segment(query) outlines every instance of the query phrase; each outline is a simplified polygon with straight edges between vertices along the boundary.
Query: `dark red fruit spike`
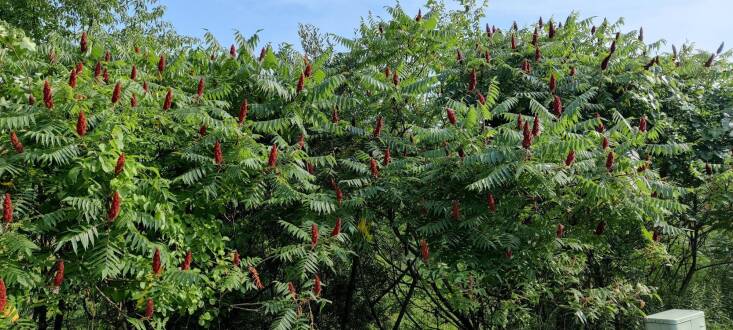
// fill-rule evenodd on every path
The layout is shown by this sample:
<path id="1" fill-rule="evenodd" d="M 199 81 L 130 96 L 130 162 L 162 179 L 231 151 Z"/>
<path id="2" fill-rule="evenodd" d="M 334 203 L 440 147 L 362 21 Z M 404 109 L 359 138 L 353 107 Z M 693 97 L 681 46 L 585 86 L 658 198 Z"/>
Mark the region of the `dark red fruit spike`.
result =
<path id="1" fill-rule="evenodd" d="M 87 32 L 83 31 L 80 40 L 80 52 L 82 53 L 86 53 L 88 49 L 88 41 Z"/>
<path id="2" fill-rule="evenodd" d="M 161 257 L 160 250 L 156 247 L 152 261 L 152 269 L 154 274 L 156 275 L 160 275 L 162 271 L 161 262 Z"/>
<path id="3" fill-rule="evenodd" d="M 113 90 L 113 95 L 112 93 L 111 101 L 113 104 L 118 102 L 121 96 L 121 86 L 120 82 L 117 82 Z"/>
<path id="4" fill-rule="evenodd" d="M 54 105 L 53 100 L 53 93 L 49 83 L 47 79 L 44 82 L 43 92 L 43 96 L 45 105 L 48 109 L 52 109 Z"/>
<path id="5" fill-rule="evenodd" d="M 710 56 L 704 65 L 704 67 L 708 68 L 712 66 L 715 58 L 715 54 L 711 54 Z"/>
<path id="6" fill-rule="evenodd" d="M 376 120 L 376 122 L 375 127 L 373 131 L 373 135 L 375 138 L 379 138 L 381 134 L 384 123 L 383 118 L 381 115 L 379 115 Z"/>
<path id="7" fill-rule="evenodd" d="M 480 105 L 484 105 L 486 102 L 486 100 L 483 94 L 479 91 L 476 92 L 478 100 L 478 101 Z"/>
<path id="8" fill-rule="evenodd" d="M 222 165 L 224 160 L 223 157 L 222 147 L 220 141 L 216 140 L 214 147 L 214 160 L 216 165 Z"/>
<path id="9" fill-rule="evenodd" d="M 572 149 L 568 154 L 565 161 L 565 165 L 569 167 L 570 166 L 574 163 L 575 159 L 575 153 Z"/>
<path id="10" fill-rule="evenodd" d="M 606 132 L 605 131 L 605 126 L 601 118 L 599 113 L 596 113 L 596 119 L 597 119 L 599 123 L 597 127 L 596 126 L 596 131 L 600 133 Z"/>
<path id="11" fill-rule="evenodd" d="M 556 116 L 559 117 L 562 115 L 563 111 L 563 107 L 561 98 L 555 94 L 553 104 L 553 109 Z"/>
<path id="12" fill-rule="evenodd" d="M 470 92 L 474 90 L 476 88 L 477 84 L 477 74 L 475 69 L 472 69 L 471 73 L 469 77 L 469 84 L 468 91 Z"/>
<path id="13" fill-rule="evenodd" d="M 420 247 L 421 257 L 424 263 L 427 264 L 429 260 L 430 255 L 429 250 L 429 246 L 426 240 L 421 238 L 420 243 Z"/>
<path id="14" fill-rule="evenodd" d="M 181 265 L 181 269 L 184 270 L 190 270 L 190 268 L 192 260 L 192 252 L 189 250 L 188 250 L 185 257 L 183 262 Z"/>
<path id="15" fill-rule="evenodd" d="M 297 292 L 295 287 L 293 283 L 292 282 L 288 282 L 288 290 L 290 294 L 294 301 L 297 301 Z"/>
<path id="16" fill-rule="evenodd" d="M 124 153 L 120 153 L 117 160 L 114 172 L 116 174 L 114 175 L 119 175 L 124 169 L 126 161 L 126 158 Z"/>
<path id="17" fill-rule="evenodd" d="M 647 123 L 646 116 L 642 116 L 640 119 L 639 124 L 639 131 L 642 132 L 646 132 L 647 130 Z"/>
<path id="18" fill-rule="evenodd" d="M 273 144 L 270 149 L 270 152 L 268 158 L 268 166 L 271 168 L 275 167 L 277 163 L 278 153 L 278 149 L 277 144 Z"/>
<path id="19" fill-rule="evenodd" d="M 611 54 L 608 54 L 603 60 L 601 64 L 601 70 L 605 71 L 608 67 L 611 56 Z"/>
<path id="20" fill-rule="evenodd" d="M 86 135 L 87 129 L 87 120 L 84 111 L 81 111 L 78 116 L 76 127 L 76 131 L 79 136 L 82 137 Z"/>
<path id="21" fill-rule="evenodd" d="M 0 313 L 3 313 L 6 305 L 7 303 L 7 295 L 6 286 L 3 279 L 1 277 L 0 280 Z"/>
<path id="22" fill-rule="evenodd" d="M 556 228 L 556 237 L 559 239 L 563 237 L 564 236 L 564 232 L 565 226 L 562 224 L 558 224 Z"/>
<path id="23" fill-rule="evenodd" d="M 23 153 L 24 149 L 24 147 L 22 143 L 19 139 L 15 131 L 11 131 L 10 138 L 11 143 L 18 154 Z"/>
<path id="24" fill-rule="evenodd" d="M 554 38 L 556 32 L 554 24 L 554 22 L 550 21 L 549 23 L 549 27 L 548 36 L 550 39 Z"/>
<path id="25" fill-rule="evenodd" d="M 455 126 L 457 122 L 457 120 L 455 112 L 453 109 L 447 108 L 446 110 L 448 121 L 449 121 L 451 125 Z"/>
<path id="26" fill-rule="evenodd" d="M 265 57 L 267 52 L 267 48 L 265 47 L 264 46 L 261 50 L 258 60 L 260 62 L 262 62 L 263 61 Z"/>
<path id="27" fill-rule="evenodd" d="M 164 72 L 166 64 L 166 60 L 165 56 L 161 54 L 159 58 L 158 65 L 157 64 L 158 71 L 161 75 Z"/>
<path id="28" fill-rule="evenodd" d="M 378 178 L 379 176 L 379 171 L 377 162 L 373 157 L 370 161 L 370 168 L 371 174 L 374 178 Z"/>
<path id="29" fill-rule="evenodd" d="M 339 114 L 337 109 L 335 107 L 332 111 L 331 118 L 332 123 L 337 124 L 340 120 Z"/>
<path id="30" fill-rule="evenodd" d="M 606 167 L 608 171 L 609 172 L 613 171 L 614 161 L 614 154 L 613 152 L 609 152 L 607 156 L 606 165 Z"/>
<path id="31" fill-rule="evenodd" d="M 303 90 L 304 87 L 305 77 L 304 73 L 301 73 L 298 80 L 296 87 L 296 94 L 300 94 Z"/>
<path id="32" fill-rule="evenodd" d="M 642 42 L 644 41 L 644 32 L 643 27 L 640 27 L 638 36 L 638 40 Z"/>
<path id="33" fill-rule="evenodd" d="M 205 83 L 203 77 L 199 80 L 197 88 L 197 95 L 200 99 L 202 96 L 204 91 Z"/>
<path id="34" fill-rule="evenodd" d="M 321 285 L 321 281 L 319 276 L 317 275 L 315 275 L 313 287 L 313 292 L 316 297 L 320 296 L 321 290 L 322 290 Z"/>
<path id="35" fill-rule="evenodd" d="M 56 289 L 57 290 L 61 285 L 64 279 L 65 271 L 65 267 L 63 259 L 61 259 L 57 261 L 56 270 L 55 277 L 54 275 L 53 285 Z"/>
<path id="36" fill-rule="evenodd" d="M 109 222 L 113 222 L 119 215 L 121 207 L 121 197 L 119 193 L 120 192 L 115 191 L 112 198 L 108 212 L 108 220 Z"/>
<path id="37" fill-rule="evenodd" d="M 260 290 L 264 289 L 264 285 L 262 283 L 259 275 L 255 267 L 249 265 L 248 270 L 253 279 L 256 288 Z"/>
<path id="38" fill-rule="evenodd" d="M 68 83 L 71 88 L 75 88 L 77 85 L 77 72 L 75 69 L 70 71 L 69 80 L 69 82 Z"/>
<path id="39" fill-rule="evenodd" d="M 149 298 L 148 298 L 146 302 L 146 307 L 144 315 L 145 319 L 150 320 L 153 318 L 154 312 L 154 304 L 153 299 Z"/>
<path id="40" fill-rule="evenodd" d="M 248 99 L 245 98 L 240 105 L 240 109 L 238 116 L 238 122 L 241 126 L 243 124 L 247 117 L 249 109 Z"/>
<path id="41" fill-rule="evenodd" d="M 313 223 L 311 227 L 311 248 L 313 249 L 317 246 L 319 238 L 319 232 L 318 225 L 315 223 Z"/>
<path id="42" fill-rule="evenodd" d="M 523 119 L 521 114 L 518 114 L 517 119 L 517 129 L 520 129 L 520 131 L 523 127 Z"/>
<path id="43" fill-rule="evenodd" d="M 451 204 L 451 216 L 453 220 L 459 220 L 460 218 L 460 202 L 457 200 L 453 200 Z"/>
<path id="44" fill-rule="evenodd" d="M 535 114 L 533 122 L 532 134 L 534 138 L 540 135 L 541 133 L 541 125 L 539 120 L 538 115 Z"/>
<path id="45" fill-rule="evenodd" d="M 532 143 L 532 134 L 529 128 L 529 123 L 525 121 L 523 128 L 523 137 L 522 146 L 524 149 L 528 149 L 531 147 Z"/>
<path id="46" fill-rule="evenodd" d="M 602 235 L 605 231 L 606 227 L 606 223 L 603 221 L 602 221 L 598 223 L 594 231 L 594 234 L 597 235 Z"/>
<path id="47" fill-rule="evenodd" d="M 341 230 L 342 221 L 341 218 L 337 218 L 336 222 L 333 229 L 331 233 L 331 237 L 334 237 L 339 235 Z"/>
<path id="48" fill-rule="evenodd" d="M 173 97 L 172 90 L 171 88 L 168 88 L 167 94 L 166 94 L 163 106 L 163 110 L 166 111 L 170 109 L 172 105 L 172 101 Z"/>
<path id="49" fill-rule="evenodd" d="M 3 219 L 4 223 L 8 224 L 13 222 L 13 207 L 10 193 L 5 193 L 3 205 Z"/>
<path id="50" fill-rule="evenodd" d="M 550 92 L 550 93 L 555 94 L 556 90 L 557 82 L 554 74 L 552 74 L 548 85 Z"/>

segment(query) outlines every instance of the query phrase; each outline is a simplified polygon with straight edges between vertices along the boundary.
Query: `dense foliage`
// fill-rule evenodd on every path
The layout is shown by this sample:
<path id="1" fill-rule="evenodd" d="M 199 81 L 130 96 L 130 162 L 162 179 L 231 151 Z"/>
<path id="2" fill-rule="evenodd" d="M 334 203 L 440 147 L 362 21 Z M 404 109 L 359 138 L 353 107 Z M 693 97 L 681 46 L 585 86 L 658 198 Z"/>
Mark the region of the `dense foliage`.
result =
<path id="1" fill-rule="evenodd" d="M 259 37 L 236 34 L 236 44 L 224 48 L 210 35 L 194 47 L 90 28 L 72 38 L 53 33 L 37 43 L 9 24 L 0 25 L 0 173 L 4 215 L 0 243 L 0 326 L 176 328 L 462 328 L 639 328 L 643 315 L 670 307 L 705 308 L 712 324 L 732 325 L 733 312 L 724 302 L 730 297 L 733 186 L 731 120 L 733 101 L 730 52 L 704 53 L 685 45 L 671 54 L 661 51 L 662 42 L 645 43 L 640 30 L 625 32 L 621 24 L 574 17 L 509 28 L 480 27 L 481 7 L 455 13 L 433 3 L 425 13 L 409 16 L 398 7 L 388 8 L 390 20 L 366 17 L 355 39 L 331 36 L 343 51 L 317 48 L 318 57 L 304 57 L 288 45 L 260 47 Z M 716 301 L 679 300 L 684 292 L 720 299 Z M 717 279 L 703 287 L 700 272 Z"/>

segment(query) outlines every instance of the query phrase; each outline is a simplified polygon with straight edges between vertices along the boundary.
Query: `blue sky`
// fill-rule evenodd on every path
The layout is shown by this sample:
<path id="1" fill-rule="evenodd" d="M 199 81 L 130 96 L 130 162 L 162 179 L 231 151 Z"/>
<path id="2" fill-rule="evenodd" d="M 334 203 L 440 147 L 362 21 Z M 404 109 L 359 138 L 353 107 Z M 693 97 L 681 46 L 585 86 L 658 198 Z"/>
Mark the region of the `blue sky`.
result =
<path id="1" fill-rule="evenodd" d="M 371 12 L 376 15 L 386 17 L 384 7 L 395 5 L 395 0 L 166 0 L 159 1 L 168 8 L 165 18 L 172 22 L 179 33 L 202 37 L 205 28 L 212 32 L 223 45 L 232 44 L 234 28 L 248 36 L 261 28 L 261 41 L 274 43 L 289 42 L 300 48 L 297 33 L 298 22 L 317 25 L 323 31 L 350 37 L 359 23 L 359 19 Z M 678 45 L 686 41 L 693 41 L 698 48 L 714 51 L 722 41 L 726 41 L 726 49 L 733 45 L 733 23 L 729 17 L 733 10 L 733 0 L 615 0 L 609 1 L 587 0 L 490 0 L 485 21 L 500 27 L 509 26 L 514 19 L 521 25 L 532 23 L 542 16 L 546 19 L 550 16 L 564 19 L 571 11 L 578 11 L 582 17 L 597 16 L 599 22 L 604 16 L 613 21 L 624 16 L 627 30 L 644 26 L 646 41 L 664 39 Z M 399 2 L 407 12 L 414 15 L 424 0 L 403 0 Z"/>

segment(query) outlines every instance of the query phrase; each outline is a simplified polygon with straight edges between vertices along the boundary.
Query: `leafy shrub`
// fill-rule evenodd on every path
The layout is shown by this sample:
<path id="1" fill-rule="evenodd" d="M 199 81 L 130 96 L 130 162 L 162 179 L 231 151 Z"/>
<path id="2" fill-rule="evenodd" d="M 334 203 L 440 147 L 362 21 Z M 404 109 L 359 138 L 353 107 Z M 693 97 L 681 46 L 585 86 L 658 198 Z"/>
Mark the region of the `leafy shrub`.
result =
<path id="1" fill-rule="evenodd" d="M 729 62 L 684 48 L 676 55 L 656 54 L 662 43 L 645 44 L 636 31 L 620 34 L 621 25 L 605 22 L 597 28 L 573 15 L 562 24 L 539 22 L 530 28 L 478 30 L 479 16 L 447 11 L 438 5 L 413 19 L 397 7 L 389 8 L 390 21 L 366 18 L 356 39 L 332 36 L 347 50 L 305 59 L 289 47 L 255 49 L 260 38 L 235 34 L 236 44 L 226 49 L 208 34 L 202 46 L 178 50 L 90 33 L 85 42 L 58 38 L 35 45 L 16 30 L 2 24 L 0 128 L 6 137 L 0 148 L 0 177 L 12 204 L 12 222 L 7 220 L 0 238 L 0 272 L 9 296 L 1 324 L 44 325 L 49 315 L 65 325 L 123 321 L 136 328 L 184 327 L 193 321 L 202 327 L 240 327 L 266 323 L 276 329 L 349 326 L 370 322 L 378 327 L 435 325 L 458 328 L 602 328 L 639 325 L 645 312 L 663 307 L 657 277 L 669 271 L 676 238 L 687 235 L 682 225 L 669 223 L 689 213 L 691 191 L 709 198 L 710 214 L 730 208 L 731 157 L 717 149 L 692 149 L 700 130 L 690 130 L 686 109 L 731 101 L 718 99 L 730 89 Z M 679 175 L 680 164 L 688 164 L 689 172 Z M 712 163 L 708 175 L 700 158 Z"/>

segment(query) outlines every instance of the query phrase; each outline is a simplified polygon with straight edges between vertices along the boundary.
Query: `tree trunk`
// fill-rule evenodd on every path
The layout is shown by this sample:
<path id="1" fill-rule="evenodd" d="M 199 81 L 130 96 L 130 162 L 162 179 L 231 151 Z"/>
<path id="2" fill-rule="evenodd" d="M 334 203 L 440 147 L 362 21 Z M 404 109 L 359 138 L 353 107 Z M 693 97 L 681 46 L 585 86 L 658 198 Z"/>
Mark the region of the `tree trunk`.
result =
<path id="1" fill-rule="evenodd" d="M 699 228 L 696 227 L 690 240 L 691 265 L 689 267 L 685 277 L 683 280 L 679 290 L 679 293 L 686 291 L 697 269 L 697 259 L 699 244 Z"/>
<path id="2" fill-rule="evenodd" d="M 44 305 L 34 308 L 34 315 L 36 316 L 38 328 L 40 330 L 46 330 L 47 328 L 47 309 L 45 305 Z"/>
<path id="3" fill-rule="evenodd" d="M 64 300 L 60 300 L 58 305 L 59 309 L 59 314 L 56 315 L 54 321 L 54 330 L 61 330 L 63 325 L 65 306 L 65 302 Z"/>
<path id="4" fill-rule="evenodd" d="M 410 302 L 411 298 L 414 293 L 416 285 L 417 285 L 418 279 L 414 271 L 412 271 L 412 281 L 411 285 L 402 305 L 400 312 L 396 321 L 393 327 L 393 330 L 398 330 L 405 313 Z"/>
<path id="5" fill-rule="evenodd" d="M 360 260 L 358 255 L 353 257 L 350 277 L 347 290 L 345 297 L 345 304 L 344 309 L 341 320 L 341 329 L 345 330 L 349 328 L 348 325 L 350 319 L 350 315 L 353 303 L 352 302 L 356 284 L 356 278 L 358 270 L 360 264 Z"/>

